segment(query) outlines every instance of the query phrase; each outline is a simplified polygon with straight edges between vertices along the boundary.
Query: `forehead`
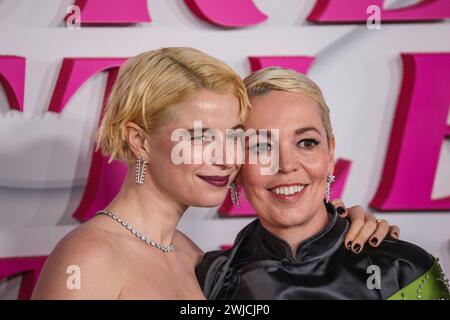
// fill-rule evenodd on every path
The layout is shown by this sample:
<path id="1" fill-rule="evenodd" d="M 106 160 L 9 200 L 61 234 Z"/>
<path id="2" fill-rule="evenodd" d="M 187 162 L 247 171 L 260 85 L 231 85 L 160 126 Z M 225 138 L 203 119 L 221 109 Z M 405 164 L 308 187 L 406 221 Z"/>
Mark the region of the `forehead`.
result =
<path id="1" fill-rule="evenodd" d="M 246 120 L 245 125 L 246 128 L 262 129 L 291 129 L 295 130 L 301 127 L 306 127 L 313 126 L 319 129 L 323 128 L 321 111 L 318 103 L 311 98 L 301 93 L 296 93 L 274 90 L 263 95 L 251 98 L 252 107 Z"/>
<path id="2" fill-rule="evenodd" d="M 239 100 L 231 93 L 222 94 L 206 89 L 202 89 L 186 101 L 176 105 L 174 109 L 174 124 L 177 124 L 185 126 L 193 125 L 193 121 L 202 121 L 204 127 L 215 128 L 226 127 L 224 128 L 232 127 L 240 123 L 239 112 Z"/>

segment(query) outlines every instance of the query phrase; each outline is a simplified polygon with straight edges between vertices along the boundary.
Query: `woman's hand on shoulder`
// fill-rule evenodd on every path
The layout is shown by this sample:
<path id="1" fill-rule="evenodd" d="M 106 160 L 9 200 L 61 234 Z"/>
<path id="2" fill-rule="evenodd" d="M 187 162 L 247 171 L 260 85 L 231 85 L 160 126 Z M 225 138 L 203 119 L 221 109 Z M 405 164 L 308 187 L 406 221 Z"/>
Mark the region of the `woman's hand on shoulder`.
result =
<path id="1" fill-rule="evenodd" d="M 347 217 L 350 221 L 350 227 L 346 235 L 344 243 L 347 249 L 351 250 L 355 253 L 360 253 L 367 242 L 373 247 L 377 247 L 388 236 L 398 240 L 400 231 L 399 227 L 395 225 L 390 226 L 385 219 L 377 220 L 373 213 L 367 212 L 360 206 L 354 206 L 347 208 L 341 199 L 335 199 L 331 201 L 337 212 L 343 218 Z"/>

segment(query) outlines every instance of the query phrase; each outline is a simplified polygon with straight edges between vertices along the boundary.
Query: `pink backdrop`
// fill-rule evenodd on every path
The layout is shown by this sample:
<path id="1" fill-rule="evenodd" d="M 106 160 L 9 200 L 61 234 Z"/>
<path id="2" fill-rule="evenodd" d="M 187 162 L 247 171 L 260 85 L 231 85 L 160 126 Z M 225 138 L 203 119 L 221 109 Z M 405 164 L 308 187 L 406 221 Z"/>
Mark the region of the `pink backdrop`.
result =
<path id="1" fill-rule="evenodd" d="M 409 216 L 406 234 L 415 235 L 420 226 L 420 218 L 449 227 L 437 240 L 431 230 L 421 230 L 424 238 L 414 237 L 405 240 L 415 241 L 434 253 L 444 256 L 444 269 L 449 267 L 448 259 L 450 230 L 450 192 L 443 191 L 440 196 L 432 196 L 438 183 L 442 189 L 449 190 L 448 162 L 442 159 L 450 129 L 448 122 L 450 102 L 450 46 L 439 49 L 439 39 L 423 41 L 411 38 L 412 43 L 417 42 L 421 50 L 408 50 L 407 46 L 394 46 L 395 39 L 410 35 L 408 30 L 424 28 L 430 37 L 434 37 L 433 27 L 448 38 L 440 40 L 449 42 L 450 1 L 433 0 L 397 9 L 383 9 L 383 1 L 341 0 L 325 0 L 311 1 L 308 10 L 304 10 L 302 24 L 295 21 L 291 26 L 269 24 L 272 15 L 280 21 L 285 10 L 300 10 L 287 1 L 281 9 L 267 8 L 266 14 L 257 1 L 219 0 L 186 0 L 175 5 L 183 7 L 187 28 L 193 29 L 188 40 L 180 41 L 177 35 L 179 25 L 171 25 L 169 12 L 174 7 L 152 8 L 152 1 L 79 0 L 65 2 L 67 6 L 74 4 L 80 7 L 80 29 L 71 30 L 64 21 L 73 24 L 73 11 L 65 12 L 66 7 L 55 8 L 54 25 L 36 27 L 38 20 L 23 28 L 15 19 L 26 19 L 29 9 L 14 5 L 12 1 L 0 2 L 2 23 L 11 29 L 0 33 L 6 41 L 0 41 L 0 81 L 3 92 L 1 123 L 5 131 L 2 136 L 0 187 L 1 239 L 10 239 L 0 249 L 0 297 L 28 299 L 46 256 L 57 241 L 65 232 L 91 217 L 114 197 L 126 173 L 124 166 L 117 162 L 107 164 L 107 159 L 93 149 L 89 139 L 100 120 L 104 102 L 117 75 L 117 70 L 126 58 L 143 50 L 139 45 L 128 51 L 120 49 L 124 29 L 136 42 L 149 41 L 144 50 L 171 45 L 187 45 L 197 47 L 242 68 L 241 75 L 271 65 L 287 67 L 309 74 L 314 67 L 329 66 L 322 73 L 325 95 L 327 86 L 339 88 L 341 83 L 334 82 L 332 55 L 340 47 L 331 48 L 331 54 L 325 55 L 308 42 L 298 45 L 303 49 L 274 48 L 275 37 L 296 41 L 292 34 L 306 26 L 317 33 L 310 35 L 326 38 L 328 34 L 339 33 L 343 26 L 364 29 L 369 15 L 367 8 L 374 3 L 381 8 L 381 28 L 366 37 L 377 37 L 377 43 L 390 48 L 390 59 L 397 64 L 386 69 L 399 71 L 397 77 L 385 75 L 393 83 L 364 84 L 366 90 L 375 96 L 379 92 L 390 92 L 392 98 L 379 106 L 381 112 L 392 109 L 390 121 L 382 121 L 378 132 L 371 132 L 372 137 L 381 137 L 384 148 L 377 148 L 376 164 L 363 168 L 367 175 L 352 171 L 355 163 L 374 161 L 374 157 L 363 155 L 357 158 L 341 149 L 336 165 L 337 179 L 332 191 L 332 197 L 344 197 L 355 192 L 355 184 L 369 185 L 358 198 L 347 197 L 380 212 L 395 215 L 415 214 L 420 217 Z M 8 174 L 15 149 L 7 146 L 14 145 L 15 135 L 20 126 L 12 126 L 18 118 L 32 116 L 28 126 L 38 125 L 39 119 L 31 110 L 41 109 L 41 117 L 53 117 L 53 121 L 63 121 L 65 116 L 75 115 L 80 101 L 75 101 L 88 84 L 105 73 L 106 80 L 104 87 L 98 86 L 89 93 L 99 100 L 86 99 L 86 118 L 95 120 L 80 139 L 89 142 L 81 161 L 75 156 L 71 185 L 59 187 L 53 171 L 48 181 L 42 178 L 28 184 L 26 178 Z M 55 224 L 42 213 L 35 212 L 26 222 L 12 216 L 33 210 L 33 204 L 23 207 L 7 199 L 27 197 L 25 191 L 44 189 L 77 189 L 79 194 L 69 199 L 55 215 L 61 219 Z M 215 243 L 225 245 L 233 242 L 231 234 L 255 215 L 241 190 L 241 208 L 233 208 L 229 196 L 220 208 L 201 217 L 205 221 L 213 217 L 218 218 L 214 223 L 222 221 L 228 230 L 226 238 L 216 237 Z M 342 141 L 359 134 L 370 119 L 347 115 L 339 94 L 329 90 L 337 103 L 331 103 L 332 113 L 341 113 L 334 122 L 339 139 L 339 126 L 351 126 L 353 134 L 342 134 Z M 188 220 L 181 226 L 206 250 L 218 248 L 207 246 L 207 239 L 215 236 L 214 232 L 207 236 L 196 219 Z M 53 45 L 51 34 L 66 33 L 60 45 L 70 48 L 62 54 L 44 53 L 30 37 L 42 37 L 42 42 Z M 21 233 L 43 235 L 37 228 L 51 230 L 52 226 L 65 226 L 36 247 L 16 241 Z M 25 99 L 29 93 L 39 91 L 39 81 L 54 78 L 46 84 L 49 90 L 39 93 L 47 97 L 35 100 Z M 28 64 L 35 65 L 41 58 L 55 66 L 51 75 L 43 68 L 28 69 Z M 153 41 L 143 33 L 146 29 L 157 28 L 160 23 L 162 40 Z M 47 147 L 35 145 L 29 149 L 21 148 L 20 153 L 27 159 L 34 157 L 32 151 Z M 81 48 L 69 45 L 71 41 L 79 44 L 97 37 L 99 44 Z M 236 49 L 221 56 L 222 42 L 236 43 Z M 204 34 L 218 38 L 209 48 L 201 48 L 206 39 Z M 240 46 L 244 41 L 252 41 L 252 49 L 242 50 Z M 85 176 L 78 186 L 75 182 L 80 169 Z M 371 64 L 371 60 L 361 57 L 356 63 Z M 57 141 L 59 128 L 48 134 Z M 336 38 L 344 39 L 353 31 L 349 30 Z M 54 5 L 51 1 L 42 3 L 48 10 Z M 334 84 L 326 84 L 327 71 Z M 32 165 L 45 165 L 43 160 L 36 160 Z M 52 168 L 54 160 L 48 159 L 46 166 Z M 14 19 L 5 19 L 9 9 Z M 360 176 L 349 185 L 351 176 Z M 8 285 L 20 278 L 19 285 Z M 101 42 L 102 37 L 109 37 L 109 41 Z M 50 206 L 52 200 L 46 199 L 45 203 Z M 370 110 L 365 106 L 357 106 L 363 110 Z M 15 230 L 16 236 L 11 237 L 11 230 Z M 232 228 L 229 221 L 236 221 Z M 443 25 L 448 31 L 440 31 Z M 373 52 L 378 48 L 366 48 Z"/>

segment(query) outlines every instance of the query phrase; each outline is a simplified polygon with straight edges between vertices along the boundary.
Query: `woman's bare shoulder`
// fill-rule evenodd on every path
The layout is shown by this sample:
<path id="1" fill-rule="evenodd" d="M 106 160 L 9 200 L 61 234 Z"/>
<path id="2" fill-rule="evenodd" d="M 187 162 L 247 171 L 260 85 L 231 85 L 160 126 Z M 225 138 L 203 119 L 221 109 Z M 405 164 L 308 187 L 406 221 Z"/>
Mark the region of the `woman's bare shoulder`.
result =
<path id="1" fill-rule="evenodd" d="M 117 256 L 113 240 L 114 236 L 109 232 L 95 226 L 87 225 L 82 225 L 72 231 L 61 239 L 47 259 L 44 266 L 33 294 L 33 299 L 115 299 L 119 295 L 121 286 L 119 270 L 117 266 Z"/>
<path id="2" fill-rule="evenodd" d="M 195 266 L 196 265 L 197 265 L 201 260 L 203 256 L 204 252 L 186 235 L 182 232 L 178 230 L 177 229 L 175 234 L 174 241 L 174 245 L 176 249 L 180 249 L 184 251 L 191 258 Z"/>

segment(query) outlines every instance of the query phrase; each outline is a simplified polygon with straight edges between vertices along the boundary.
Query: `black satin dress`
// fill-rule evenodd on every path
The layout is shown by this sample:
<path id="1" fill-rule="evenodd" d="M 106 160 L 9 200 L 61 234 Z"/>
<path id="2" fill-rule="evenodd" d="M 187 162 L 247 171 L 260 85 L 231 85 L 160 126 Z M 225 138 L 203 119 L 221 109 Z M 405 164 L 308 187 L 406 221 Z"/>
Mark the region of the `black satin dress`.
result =
<path id="1" fill-rule="evenodd" d="M 326 205 L 331 221 L 325 229 L 300 244 L 294 258 L 288 244 L 265 229 L 257 219 L 240 231 L 232 248 L 224 251 L 207 252 L 202 261 L 196 268 L 196 274 L 205 295 L 209 299 L 386 299 L 430 269 L 433 264 L 434 258 L 424 250 L 408 242 L 387 238 L 376 248 L 365 246 L 361 253 L 355 254 L 344 247 L 344 238 L 349 226 L 349 221 L 338 216 L 332 205 Z M 369 277 L 374 274 L 373 269 L 368 271 L 368 266 L 379 266 L 380 276 L 379 289 L 373 287 L 374 281 L 370 280 L 372 286 L 367 285 Z"/>

